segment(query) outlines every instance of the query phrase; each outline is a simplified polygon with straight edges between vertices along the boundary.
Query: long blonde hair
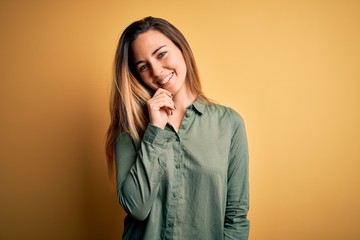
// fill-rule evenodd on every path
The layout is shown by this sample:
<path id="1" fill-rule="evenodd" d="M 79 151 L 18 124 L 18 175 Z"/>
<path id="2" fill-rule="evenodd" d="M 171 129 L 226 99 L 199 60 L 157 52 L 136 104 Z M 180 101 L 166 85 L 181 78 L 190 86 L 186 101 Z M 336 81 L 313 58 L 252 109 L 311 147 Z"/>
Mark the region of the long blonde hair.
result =
<path id="1" fill-rule="evenodd" d="M 189 45 L 182 33 L 174 26 L 164 19 L 151 17 L 147 17 L 129 25 L 122 34 L 119 40 L 115 56 L 113 75 L 113 81 L 110 99 L 110 112 L 111 118 L 106 137 L 106 154 L 109 171 L 112 172 L 115 156 L 114 152 L 116 141 L 120 133 L 126 132 L 135 140 L 141 140 L 144 133 L 149 122 L 146 101 L 151 98 L 151 92 L 142 81 L 132 61 L 131 43 L 141 34 L 150 30 L 156 30 L 162 33 L 168 38 L 181 50 L 186 64 L 187 70 L 186 80 L 193 94 L 200 100 L 206 102 L 210 102 L 204 95 L 202 89 L 197 68 L 193 54 Z"/>

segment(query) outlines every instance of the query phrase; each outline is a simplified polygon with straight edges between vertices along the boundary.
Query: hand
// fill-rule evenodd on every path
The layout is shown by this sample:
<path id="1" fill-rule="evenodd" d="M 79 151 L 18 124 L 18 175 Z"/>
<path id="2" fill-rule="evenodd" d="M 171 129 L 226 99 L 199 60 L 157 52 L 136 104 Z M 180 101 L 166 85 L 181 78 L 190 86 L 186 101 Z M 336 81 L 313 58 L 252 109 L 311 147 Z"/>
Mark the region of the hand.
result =
<path id="1" fill-rule="evenodd" d="M 150 123 L 151 123 L 156 126 L 161 128 L 164 129 L 168 121 L 169 115 L 172 115 L 173 111 L 176 109 L 173 101 L 171 93 L 165 89 L 159 88 L 155 93 L 152 98 L 147 101 L 147 105 L 149 114 Z"/>

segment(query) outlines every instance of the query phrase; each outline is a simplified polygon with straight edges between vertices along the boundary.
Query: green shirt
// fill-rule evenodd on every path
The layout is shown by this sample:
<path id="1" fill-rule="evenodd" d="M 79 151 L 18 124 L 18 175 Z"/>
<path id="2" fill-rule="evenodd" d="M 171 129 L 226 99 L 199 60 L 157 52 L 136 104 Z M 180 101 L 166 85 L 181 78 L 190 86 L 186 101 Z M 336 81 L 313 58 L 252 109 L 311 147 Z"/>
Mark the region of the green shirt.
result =
<path id="1" fill-rule="evenodd" d="M 169 124 L 163 129 L 149 124 L 141 142 L 135 141 L 126 133 L 120 134 L 116 144 L 116 157 L 117 187 L 119 202 L 128 214 L 125 219 L 125 226 L 123 239 L 128 240 L 146 239 L 153 240 L 161 239 L 184 240 L 195 240 L 248 239 L 249 223 L 247 216 L 249 205 L 248 168 L 248 153 L 246 135 L 243 120 L 235 111 L 230 108 L 214 104 L 206 104 L 198 100 L 188 107 L 178 133 Z"/>

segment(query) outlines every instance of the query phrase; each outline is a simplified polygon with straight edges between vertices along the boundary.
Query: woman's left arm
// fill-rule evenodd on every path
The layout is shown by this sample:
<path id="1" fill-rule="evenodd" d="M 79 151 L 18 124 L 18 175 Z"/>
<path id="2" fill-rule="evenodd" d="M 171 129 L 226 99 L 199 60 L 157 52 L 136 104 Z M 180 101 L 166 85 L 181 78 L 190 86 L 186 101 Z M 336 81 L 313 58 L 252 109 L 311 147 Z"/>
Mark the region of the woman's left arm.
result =
<path id="1" fill-rule="evenodd" d="M 249 205 L 249 193 L 248 170 L 248 148 L 245 128 L 243 120 L 236 112 L 232 112 L 232 128 L 233 132 L 229 156 L 228 174 L 227 197 L 224 225 L 224 239 L 228 240 L 229 239 L 243 240 L 248 239 L 250 225 L 247 216 Z"/>

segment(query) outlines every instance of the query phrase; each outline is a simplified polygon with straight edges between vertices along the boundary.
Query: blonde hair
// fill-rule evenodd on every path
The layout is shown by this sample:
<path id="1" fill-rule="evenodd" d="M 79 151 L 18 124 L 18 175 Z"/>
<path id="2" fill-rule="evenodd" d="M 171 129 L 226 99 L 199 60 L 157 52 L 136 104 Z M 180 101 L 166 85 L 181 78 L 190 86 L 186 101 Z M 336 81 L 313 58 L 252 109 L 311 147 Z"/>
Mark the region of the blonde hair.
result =
<path id="1" fill-rule="evenodd" d="M 210 101 L 205 97 L 202 90 L 197 68 L 193 54 L 189 45 L 182 33 L 174 26 L 164 19 L 151 17 L 147 17 L 129 25 L 122 34 L 119 40 L 115 56 L 113 75 L 113 81 L 110 99 L 110 112 L 111 118 L 106 137 L 106 153 L 109 170 L 111 172 L 113 167 L 115 154 L 115 144 L 120 133 L 125 132 L 129 134 L 134 140 L 141 140 L 144 133 L 149 122 L 148 113 L 146 105 L 146 101 L 151 98 L 150 91 L 140 78 L 132 61 L 131 43 L 141 34 L 150 30 L 156 30 L 162 33 L 174 43 L 182 52 L 187 68 L 186 80 L 193 94 L 200 100 L 206 102 Z"/>

